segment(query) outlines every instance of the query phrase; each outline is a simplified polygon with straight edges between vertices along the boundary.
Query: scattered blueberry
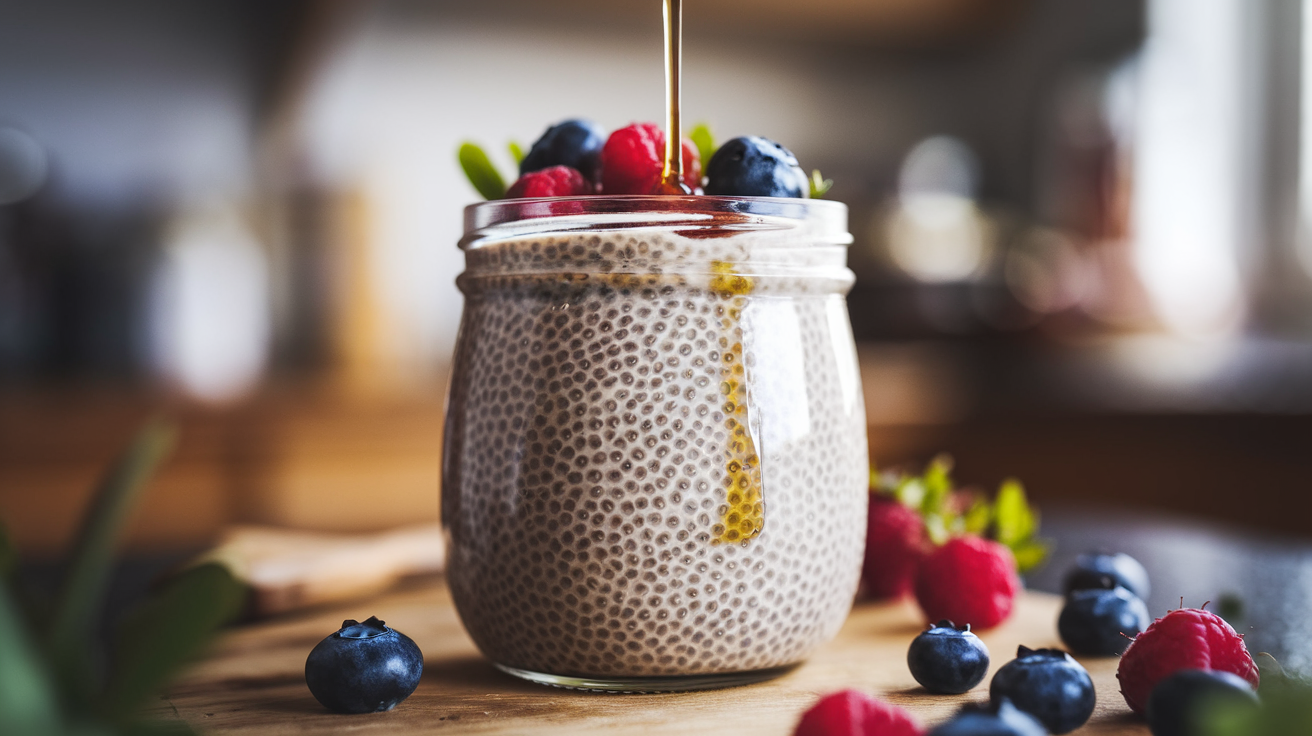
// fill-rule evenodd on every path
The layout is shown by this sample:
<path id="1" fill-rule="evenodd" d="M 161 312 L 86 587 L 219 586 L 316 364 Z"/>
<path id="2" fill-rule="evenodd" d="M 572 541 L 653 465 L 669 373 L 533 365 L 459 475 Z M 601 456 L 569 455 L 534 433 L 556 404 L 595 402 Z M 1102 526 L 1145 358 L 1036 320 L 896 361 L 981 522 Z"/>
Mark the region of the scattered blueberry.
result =
<path id="1" fill-rule="evenodd" d="M 352 620 L 344 621 L 341 629 L 322 640 L 308 655 L 305 671 L 306 682 L 313 696 L 328 709 L 342 713 L 364 713 L 390 710 L 413 692 L 419 681 L 423 666 L 422 654 L 416 644 L 405 635 L 386 626 L 384 621 L 371 617 L 363 623 Z"/>
<path id="2" fill-rule="evenodd" d="M 1059 616 L 1058 629 L 1061 639 L 1072 652 L 1085 655 L 1112 656 L 1121 654 L 1133 638 L 1146 629 L 1152 620 L 1144 602 L 1124 587 L 1118 587 L 1110 590 L 1104 589 L 1075 590 L 1069 595 Z"/>
<path id="3" fill-rule="evenodd" d="M 931 693 L 942 694 L 957 694 L 966 692 L 982 681 L 987 672 L 990 662 L 988 648 L 970 629 L 969 623 L 964 629 L 958 629 L 951 621 L 943 620 L 927 629 L 915 638 L 909 648 L 907 658 L 908 666 L 914 678 Z"/>
<path id="4" fill-rule="evenodd" d="M 969 704 L 964 706 L 950 719 L 928 732 L 925 736 L 1046 736 L 1048 732 L 1034 717 L 1015 707 L 1008 698 L 1002 697 L 986 705 Z"/>
<path id="5" fill-rule="evenodd" d="M 606 140 L 605 131 L 594 122 L 578 119 L 565 121 L 551 127 L 536 141 L 520 164 L 520 176 L 554 166 L 565 166 L 577 170 L 594 183 L 600 180 L 600 155 Z"/>
<path id="6" fill-rule="evenodd" d="M 1229 672 L 1208 670 L 1188 669 L 1179 671 L 1165 678 L 1155 686 L 1149 699 L 1146 714 L 1153 736 L 1200 736 L 1205 733 L 1203 727 L 1212 708 L 1256 708 L 1259 704 L 1259 698 L 1247 681 Z"/>
<path id="7" fill-rule="evenodd" d="M 1151 590 L 1147 571 L 1136 559 L 1126 554 L 1089 553 L 1080 555 L 1077 559 L 1075 567 L 1070 570 L 1064 581 L 1064 592 L 1068 595 L 1075 590 L 1103 588 L 1112 588 L 1118 585 L 1127 589 L 1142 600 L 1146 600 Z M 1103 578 L 1111 578 L 1109 582 Z"/>
<path id="8" fill-rule="evenodd" d="M 706 167 L 707 182 L 705 188 L 706 195 L 761 196 L 803 198 L 809 196 L 809 180 L 790 151 L 777 143 L 757 136 L 746 136 L 733 139 L 725 143 L 714 153 Z"/>
<path id="9" fill-rule="evenodd" d="M 1017 707 L 1038 719 L 1053 734 L 1064 734 L 1084 724 L 1092 714 L 1095 704 L 1095 694 L 1092 681 L 1087 671 L 1066 652 L 1052 649 L 1033 650 L 1021 645 L 1018 650 L 1017 658 L 1006 664 L 995 673 L 990 685 L 990 697 L 995 700 L 1004 697 L 1009 698 Z"/>

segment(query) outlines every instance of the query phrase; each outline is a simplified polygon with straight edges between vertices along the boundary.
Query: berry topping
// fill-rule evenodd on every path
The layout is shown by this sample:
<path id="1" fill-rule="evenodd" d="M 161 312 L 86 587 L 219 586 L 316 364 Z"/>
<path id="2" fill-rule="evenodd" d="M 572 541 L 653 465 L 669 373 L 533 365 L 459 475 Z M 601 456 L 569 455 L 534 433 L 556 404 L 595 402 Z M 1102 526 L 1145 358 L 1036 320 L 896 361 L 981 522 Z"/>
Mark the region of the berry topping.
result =
<path id="1" fill-rule="evenodd" d="M 1078 654 L 1101 656 L 1112 656 L 1121 654 L 1133 638 L 1149 626 L 1150 618 L 1147 608 L 1143 601 L 1126 589 L 1119 586 L 1113 589 L 1094 589 L 1073 591 L 1068 597 L 1058 619 L 1058 630 L 1062 640 L 1070 650 Z"/>
<path id="2" fill-rule="evenodd" d="M 545 169 L 524 174 L 506 191 L 506 198 L 575 196 L 595 194 L 595 187 L 578 170 L 564 166 L 553 166 Z"/>
<path id="3" fill-rule="evenodd" d="M 923 731 L 915 720 L 904 710 L 857 691 L 849 689 L 825 696 L 803 714 L 794 732 L 794 736 L 921 736 Z"/>
<path id="4" fill-rule="evenodd" d="M 576 170 L 593 183 L 599 181 L 602 149 L 605 142 L 605 132 L 600 126 L 588 120 L 567 120 L 551 127 L 533 144 L 530 150 L 520 163 L 519 171 L 521 175 L 558 166 L 565 166 Z M 553 196 L 549 195 L 530 195 L 535 196 Z"/>
<path id="5" fill-rule="evenodd" d="M 868 595 L 876 599 L 899 598 L 911 592 L 917 567 L 930 545 L 925 533 L 921 514 L 892 497 L 872 492 L 868 512 L 868 525 L 862 578 Z"/>
<path id="6" fill-rule="evenodd" d="M 948 619 L 970 625 L 977 629 L 988 629 L 1000 623 L 1010 615 L 1020 584 L 1011 552 L 999 543 L 972 536 L 952 538 L 921 561 L 915 584 L 916 599 L 928 620 Z"/>
<path id="7" fill-rule="evenodd" d="M 322 640 L 309 654 L 305 668 L 306 683 L 314 697 L 328 709 L 341 713 L 363 713 L 389 710 L 409 696 L 417 686 L 423 669 L 423 657 L 417 645 L 407 636 L 386 626 L 384 621 L 371 617 L 363 623 L 352 620 L 344 621 L 341 629 Z"/>
<path id="8" fill-rule="evenodd" d="M 1146 708 L 1148 722 L 1153 736 L 1204 736 L 1208 731 L 1204 727 L 1215 719 L 1211 717 L 1214 713 L 1236 709 L 1255 710 L 1259 705 L 1258 696 L 1246 680 L 1228 672 L 1189 669 L 1179 671 L 1165 678 L 1153 689 Z"/>
<path id="9" fill-rule="evenodd" d="M 1123 553 L 1110 554 L 1102 553 L 1088 553 L 1079 556 L 1075 565 L 1066 576 L 1064 583 L 1064 592 L 1069 595 L 1074 590 L 1110 588 L 1120 585 L 1141 599 L 1146 599 L 1150 591 L 1149 579 L 1146 569 L 1135 558 Z M 1110 583 L 1103 579 L 1110 578 Z"/>
<path id="10" fill-rule="evenodd" d="M 995 674 L 990 685 L 990 696 L 992 700 L 1010 699 L 1015 706 L 1038 719 L 1053 734 L 1065 734 L 1083 725 L 1094 711 L 1095 694 L 1092 680 L 1087 671 L 1066 652 L 1052 649 L 1033 650 L 1022 646 L 1018 648 L 1017 658 L 1004 665 Z"/>
<path id="11" fill-rule="evenodd" d="M 930 731 L 926 736 L 1047 736 L 1047 732 L 1039 721 L 1027 713 L 1015 707 L 1009 699 L 1004 697 L 994 701 L 987 705 L 969 704 L 965 705 L 949 720 Z"/>
<path id="12" fill-rule="evenodd" d="M 810 180 L 798 164 L 796 157 L 786 148 L 770 140 L 756 136 L 745 136 L 730 140 L 721 146 L 707 164 L 707 178 L 706 193 L 713 195 L 759 196 L 803 198 L 810 196 Z"/>
<path id="13" fill-rule="evenodd" d="M 612 133 L 604 145 L 601 156 L 602 166 L 602 190 L 606 195 L 624 194 L 651 194 L 660 186 L 665 152 L 665 132 L 653 123 L 636 123 Z M 701 179 L 700 163 L 694 145 L 686 139 L 682 143 L 684 181 L 696 191 Z"/>
<path id="14" fill-rule="evenodd" d="M 1123 696 L 1133 711 L 1142 714 L 1154 687 L 1171 674 L 1184 669 L 1206 669 L 1229 672 L 1238 676 L 1256 688 L 1259 683 L 1259 672 L 1240 635 L 1218 615 L 1201 609 L 1177 609 L 1156 620 L 1127 647 L 1121 658 L 1117 674 Z"/>
<path id="15" fill-rule="evenodd" d="M 966 692 L 981 682 L 986 674 L 990 663 L 988 649 L 981 640 L 966 627 L 960 630 L 950 621 L 944 620 L 929 628 L 914 639 L 908 651 L 907 662 L 912 675 L 929 692 L 939 694 L 957 694 Z"/>

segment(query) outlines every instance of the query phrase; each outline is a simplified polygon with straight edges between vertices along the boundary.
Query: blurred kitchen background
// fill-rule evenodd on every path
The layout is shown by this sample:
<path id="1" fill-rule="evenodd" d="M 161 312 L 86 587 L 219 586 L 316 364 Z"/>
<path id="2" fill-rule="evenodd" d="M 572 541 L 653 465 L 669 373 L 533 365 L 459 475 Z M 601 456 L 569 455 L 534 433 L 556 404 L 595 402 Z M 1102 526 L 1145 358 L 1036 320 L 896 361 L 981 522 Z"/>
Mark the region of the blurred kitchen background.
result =
<path id="1" fill-rule="evenodd" d="M 588 116 L 611 128 L 663 117 L 662 34 L 657 0 L 483 0 L 477 3 L 407 0 L 0 1 L 0 515 L 21 550 L 39 560 L 67 544 L 96 476 L 145 417 L 164 410 L 181 421 L 181 446 L 151 489 L 129 537 L 130 553 L 168 555 L 204 548 L 233 522 L 333 531 L 368 531 L 437 518 L 443 390 L 459 318 L 461 208 L 477 199 L 454 160 L 460 141 L 474 139 L 510 174 L 509 141 L 528 147 L 550 122 Z M 755 133 L 781 141 L 836 184 L 829 196 L 850 204 L 856 286 L 848 300 L 862 359 L 873 459 L 885 466 L 952 453 L 958 478 L 989 487 L 1018 475 L 1058 531 L 1073 519 L 1179 519 L 1243 539 L 1296 543 L 1312 537 L 1312 1 L 1268 0 L 692 0 L 685 4 L 685 120 L 707 122 L 721 139 Z"/>

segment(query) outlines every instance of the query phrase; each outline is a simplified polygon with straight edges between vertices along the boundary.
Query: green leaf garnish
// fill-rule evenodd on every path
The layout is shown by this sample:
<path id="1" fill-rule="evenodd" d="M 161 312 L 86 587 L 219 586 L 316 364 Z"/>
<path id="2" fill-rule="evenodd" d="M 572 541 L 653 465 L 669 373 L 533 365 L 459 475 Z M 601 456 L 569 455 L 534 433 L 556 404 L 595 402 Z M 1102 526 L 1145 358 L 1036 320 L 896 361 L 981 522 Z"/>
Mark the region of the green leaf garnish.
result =
<path id="1" fill-rule="evenodd" d="M 66 579 L 51 620 L 48 635 L 51 659 L 57 672 L 71 688 L 85 687 L 89 664 L 87 654 L 91 649 L 95 625 L 109 581 L 108 577 L 113 558 L 112 552 L 129 515 L 148 480 L 161 460 L 168 454 L 175 440 L 175 429 L 170 425 L 158 420 L 146 426 L 112 468 L 95 492 L 83 520 L 71 558 Z"/>
<path id="2" fill-rule="evenodd" d="M 34 638 L 28 630 L 6 587 L 0 583 L 0 732 L 18 734 L 43 734 L 58 733 L 59 716 L 53 684 L 33 644 Z"/>
<path id="3" fill-rule="evenodd" d="M 814 169 L 811 177 L 809 181 L 810 198 L 822 198 L 832 187 L 834 183 L 832 179 L 824 179 L 818 169 Z"/>
<path id="4" fill-rule="evenodd" d="M 508 142 L 507 147 L 513 159 L 517 165 L 521 164 L 527 154 L 518 143 L 512 140 Z"/>
<path id="5" fill-rule="evenodd" d="M 184 571 L 169 581 L 164 588 L 141 606 L 121 627 L 115 649 L 118 656 L 101 701 L 100 710 L 115 720 L 122 720 L 134 715 L 148 697 L 184 664 L 196 656 L 217 629 L 237 616 L 245 600 L 246 588 L 224 566 L 217 563 L 205 563 Z"/>
<path id="6" fill-rule="evenodd" d="M 689 135 L 690 139 L 697 148 L 702 170 L 704 172 L 716 150 L 713 134 L 706 123 L 700 123 L 693 128 Z"/>
<path id="7" fill-rule="evenodd" d="M 1038 512 L 1029 505 L 1022 485 L 1016 479 L 1009 479 L 1002 484 L 993 503 L 980 493 L 956 488 L 951 477 L 952 461 L 948 455 L 939 455 L 932 460 L 920 476 L 871 470 L 871 487 L 874 492 L 890 497 L 920 514 L 926 535 L 934 544 L 944 544 L 951 536 L 968 535 L 987 536 L 1008 547 L 1016 559 L 1018 570 L 1023 573 L 1036 567 L 1045 560 L 1051 549 L 1050 543 L 1037 537 L 1039 522 Z"/>
<path id="8" fill-rule="evenodd" d="M 465 142 L 459 148 L 458 159 L 463 171 L 475 190 L 487 200 L 495 200 L 504 198 L 506 191 L 506 183 L 481 147 L 471 142 Z"/>

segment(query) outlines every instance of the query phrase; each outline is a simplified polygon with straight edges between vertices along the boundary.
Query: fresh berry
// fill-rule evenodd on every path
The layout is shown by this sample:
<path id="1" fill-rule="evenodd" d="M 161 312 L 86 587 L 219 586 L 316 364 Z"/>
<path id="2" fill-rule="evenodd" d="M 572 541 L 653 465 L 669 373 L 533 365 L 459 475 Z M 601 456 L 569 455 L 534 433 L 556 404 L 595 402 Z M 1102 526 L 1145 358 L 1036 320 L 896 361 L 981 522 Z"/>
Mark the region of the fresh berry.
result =
<path id="1" fill-rule="evenodd" d="M 857 691 L 848 689 L 825 696 L 803 714 L 794 732 L 794 736 L 922 736 L 923 731 L 916 721 L 904 710 Z"/>
<path id="2" fill-rule="evenodd" d="M 1010 615 L 1020 586 L 1011 552 L 1003 545 L 974 536 L 954 537 L 923 559 L 917 572 L 915 587 L 916 599 L 928 621 L 948 619 L 982 630 L 994 627 Z"/>
<path id="3" fill-rule="evenodd" d="M 1076 564 L 1068 573 L 1064 581 L 1064 592 L 1068 595 L 1075 590 L 1109 588 L 1118 585 L 1125 588 L 1142 600 L 1146 600 L 1151 590 L 1147 571 L 1135 558 L 1123 553 L 1110 554 L 1104 553 L 1086 553 L 1078 556 Z M 1104 581 L 1104 577 L 1112 578 L 1110 584 Z"/>
<path id="4" fill-rule="evenodd" d="M 417 645 L 405 635 L 386 626 L 384 621 L 371 617 L 363 623 L 352 620 L 344 621 L 341 629 L 322 640 L 309 654 L 305 668 L 306 683 L 314 697 L 328 709 L 342 713 L 364 713 L 390 710 L 413 692 L 419 681 L 423 667 L 423 657 Z"/>
<path id="5" fill-rule="evenodd" d="M 602 192 L 608 195 L 623 194 L 652 194 L 660 184 L 665 152 L 665 132 L 653 123 L 636 123 L 611 133 L 602 150 Z M 686 139 L 682 141 L 684 180 L 692 189 L 697 189 L 701 180 L 700 162 L 694 145 Z"/>
<path id="6" fill-rule="evenodd" d="M 986 674 L 990 663 L 988 649 L 981 640 L 966 627 L 959 630 L 951 621 L 945 620 L 929 628 L 914 639 L 908 651 L 907 660 L 912 676 L 929 692 L 939 694 L 958 694 L 966 692 L 981 682 Z"/>
<path id="7" fill-rule="evenodd" d="M 1259 683 L 1259 672 L 1240 635 L 1218 615 L 1201 609 L 1177 609 L 1156 620 L 1127 647 L 1120 660 L 1117 675 L 1123 696 L 1133 711 L 1142 714 L 1154 687 L 1165 678 L 1181 669 L 1206 669 L 1229 672 L 1238 676 L 1256 688 Z"/>
<path id="8" fill-rule="evenodd" d="M 599 125 L 587 120 L 567 120 L 551 127 L 535 142 L 520 164 L 520 175 L 557 166 L 565 166 L 577 170 L 594 183 L 599 180 L 601 151 L 605 141 L 605 132 Z"/>
<path id="9" fill-rule="evenodd" d="M 1047 736 L 1047 732 L 1039 721 L 1027 713 L 1015 707 L 1009 699 L 1002 697 L 987 705 L 969 704 L 962 707 L 952 718 L 933 729 L 925 736 Z"/>
<path id="10" fill-rule="evenodd" d="M 1058 620 L 1058 630 L 1062 640 L 1071 651 L 1078 654 L 1100 656 L 1112 656 L 1121 654 L 1133 638 L 1147 628 L 1151 619 L 1143 601 L 1125 588 L 1119 586 L 1111 590 L 1095 589 L 1073 591 L 1067 598 Z"/>
<path id="11" fill-rule="evenodd" d="M 507 190 L 506 198 L 575 196 L 595 194 L 595 187 L 577 170 L 564 166 L 553 166 L 545 169 L 524 174 Z"/>
<path id="12" fill-rule="evenodd" d="M 1217 712 L 1235 709 L 1256 709 L 1259 705 L 1259 698 L 1247 681 L 1229 672 L 1190 669 L 1179 671 L 1165 678 L 1153 689 L 1147 705 L 1147 719 L 1153 736 L 1202 736 L 1207 732 L 1204 727 Z"/>
<path id="13" fill-rule="evenodd" d="M 711 195 L 760 196 L 802 198 L 809 196 L 809 179 L 799 165 L 795 156 L 787 149 L 773 141 L 756 136 L 744 136 L 727 141 L 715 153 L 707 165 L 707 177 L 706 194 Z"/>
<path id="14" fill-rule="evenodd" d="M 924 524 L 919 514 L 892 497 L 872 492 L 870 499 L 865 553 L 862 577 L 867 595 L 876 599 L 899 598 L 911 592 L 916 570 L 930 545 L 924 531 Z"/>
<path id="15" fill-rule="evenodd" d="M 1092 680 L 1086 669 L 1064 651 L 1052 649 L 1033 650 L 1021 645 L 1015 659 L 1002 666 L 995 674 L 990 684 L 990 699 L 1008 698 L 1020 709 L 1035 717 L 1050 733 L 1063 734 L 1072 731 L 1085 723 L 1093 712 L 1096 698 Z"/>

